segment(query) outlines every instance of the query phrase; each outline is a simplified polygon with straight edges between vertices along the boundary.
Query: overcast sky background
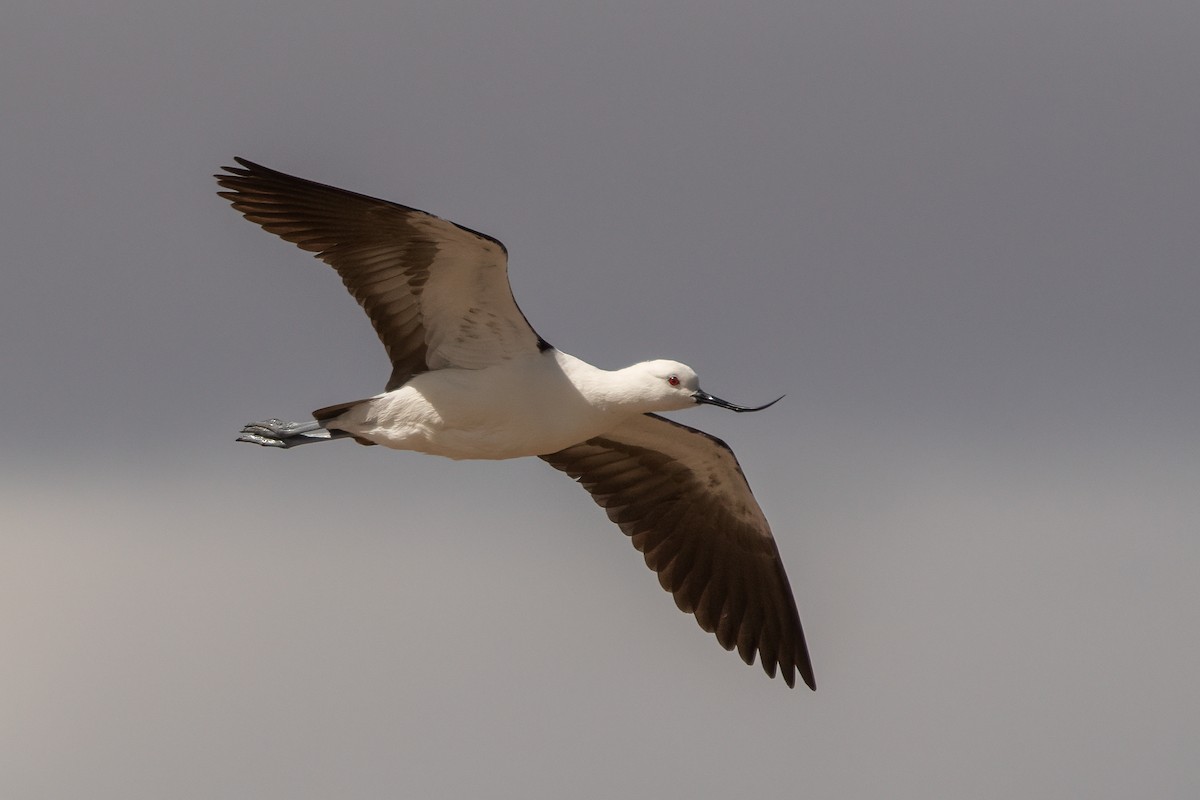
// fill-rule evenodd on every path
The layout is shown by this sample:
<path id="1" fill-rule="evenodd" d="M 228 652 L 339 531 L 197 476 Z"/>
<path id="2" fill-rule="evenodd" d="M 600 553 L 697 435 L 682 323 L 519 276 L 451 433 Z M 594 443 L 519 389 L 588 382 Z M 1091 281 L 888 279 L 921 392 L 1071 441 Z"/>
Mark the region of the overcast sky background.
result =
<path id="1" fill-rule="evenodd" d="M 553 3 L 161 3 L 131 0 L 15 0 L 0 24 L 0 223 L 4 263 L 0 304 L 0 794 L 13 798 L 643 797 L 1194 798 L 1200 786 L 1200 150 L 1200 6 L 1191 0 L 952 2 Z M 692 363 L 708 391 L 744 404 L 789 397 L 760 416 L 699 409 L 674 416 L 725 438 L 735 449 L 775 530 L 810 640 L 820 691 L 790 690 L 726 652 L 676 609 L 632 547 L 582 490 L 539 462 L 459 463 L 343 443 L 282 453 L 233 443 L 241 424 L 271 416 L 291 418 L 381 389 L 389 368 L 366 320 L 329 269 L 243 220 L 216 196 L 211 174 L 234 156 L 433 211 L 505 241 L 516 295 L 536 330 L 556 346 L 607 368 L 658 356 Z"/>

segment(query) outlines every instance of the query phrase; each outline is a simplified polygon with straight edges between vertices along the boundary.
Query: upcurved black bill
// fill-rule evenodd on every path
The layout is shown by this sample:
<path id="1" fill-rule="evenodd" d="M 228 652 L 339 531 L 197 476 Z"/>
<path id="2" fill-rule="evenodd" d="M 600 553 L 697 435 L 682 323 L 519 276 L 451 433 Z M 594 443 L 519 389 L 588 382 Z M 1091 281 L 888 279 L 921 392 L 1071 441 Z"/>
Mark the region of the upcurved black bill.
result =
<path id="1" fill-rule="evenodd" d="M 773 405 L 783 398 L 782 396 L 761 406 L 755 407 L 745 407 L 737 405 L 702 391 L 697 391 L 692 396 L 698 404 L 709 404 L 737 412 L 754 412 L 763 410 Z"/>

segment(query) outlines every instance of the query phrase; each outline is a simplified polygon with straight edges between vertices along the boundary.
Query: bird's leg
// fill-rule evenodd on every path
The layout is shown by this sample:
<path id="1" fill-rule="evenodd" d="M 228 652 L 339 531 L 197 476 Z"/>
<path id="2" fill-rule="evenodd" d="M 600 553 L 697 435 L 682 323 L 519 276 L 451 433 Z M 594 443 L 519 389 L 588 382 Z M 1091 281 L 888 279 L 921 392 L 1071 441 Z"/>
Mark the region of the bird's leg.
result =
<path id="1" fill-rule="evenodd" d="M 332 431 L 325 429 L 319 421 L 313 420 L 302 422 L 285 422 L 275 418 L 247 425 L 243 428 L 237 441 L 252 443 L 267 447 L 288 448 L 304 444 L 342 438 L 351 435 L 343 431 Z"/>

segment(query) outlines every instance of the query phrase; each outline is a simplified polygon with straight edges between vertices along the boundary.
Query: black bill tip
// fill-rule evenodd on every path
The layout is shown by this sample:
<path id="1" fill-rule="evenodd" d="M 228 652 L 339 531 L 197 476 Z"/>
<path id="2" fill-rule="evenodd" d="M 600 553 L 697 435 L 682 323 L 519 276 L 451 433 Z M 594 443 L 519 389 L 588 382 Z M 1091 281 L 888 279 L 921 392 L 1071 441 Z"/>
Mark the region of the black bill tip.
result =
<path id="1" fill-rule="evenodd" d="M 708 404 L 734 411 L 739 413 L 746 412 L 754 412 L 763 410 L 773 405 L 783 398 L 783 396 L 758 407 L 746 407 L 737 405 L 702 391 L 697 391 L 692 396 L 695 401 L 699 404 Z"/>

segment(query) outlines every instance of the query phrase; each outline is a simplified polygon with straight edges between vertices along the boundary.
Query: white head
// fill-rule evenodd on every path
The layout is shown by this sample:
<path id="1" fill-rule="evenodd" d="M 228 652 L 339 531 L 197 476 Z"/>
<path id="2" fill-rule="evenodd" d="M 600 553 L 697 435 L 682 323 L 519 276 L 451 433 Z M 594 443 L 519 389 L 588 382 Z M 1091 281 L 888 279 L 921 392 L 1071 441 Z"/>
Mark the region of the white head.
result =
<path id="1" fill-rule="evenodd" d="M 694 370 L 685 364 L 668 360 L 654 360 L 639 363 L 621 371 L 629 382 L 630 401 L 634 399 L 648 411 L 668 411 L 686 408 L 697 404 L 693 396 L 699 389 L 698 378 Z"/>
<path id="2" fill-rule="evenodd" d="M 668 411 L 686 408 L 702 403 L 711 404 L 738 412 L 757 411 L 772 405 L 775 401 L 756 408 L 749 408 L 735 405 L 700 390 L 697 374 L 692 368 L 679 362 L 668 360 L 655 360 L 638 363 L 620 372 L 628 378 L 629 400 L 640 406 L 646 411 Z"/>

